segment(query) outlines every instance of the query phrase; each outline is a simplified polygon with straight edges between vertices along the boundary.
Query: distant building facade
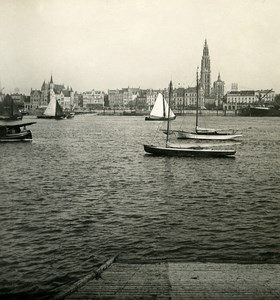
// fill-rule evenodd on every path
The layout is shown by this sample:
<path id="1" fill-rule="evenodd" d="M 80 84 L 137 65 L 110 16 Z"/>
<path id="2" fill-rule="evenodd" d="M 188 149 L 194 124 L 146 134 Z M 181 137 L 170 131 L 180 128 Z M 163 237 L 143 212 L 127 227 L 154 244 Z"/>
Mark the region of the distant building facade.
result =
<path id="1" fill-rule="evenodd" d="M 128 88 L 117 89 L 113 90 L 108 90 L 108 97 L 109 107 L 112 109 L 123 109 L 131 107 L 131 103 L 137 98 L 139 94 L 140 88 L 132 88 L 128 87 Z"/>
<path id="2" fill-rule="evenodd" d="M 82 106 L 83 108 L 92 109 L 103 109 L 104 107 L 104 92 L 95 90 L 93 89 L 94 90 L 83 92 L 82 95 Z"/>
<path id="3" fill-rule="evenodd" d="M 213 84 L 213 90 L 212 94 L 215 101 L 215 105 L 219 107 L 222 103 L 222 100 L 224 96 L 225 90 L 224 92 L 225 86 L 225 82 L 221 80 L 221 78 L 220 73 L 219 73 L 217 81 L 216 80 Z"/>
<path id="4" fill-rule="evenodd" d="M 197 97 L 197 87 L 193 87 L 183 88 L 179 87 L 181 88 L 177 88 L 173 89 L 173 94 L 171 106 L 173 110 L 176 110 L 182 112 L 183 110 L 192 109 L 196 109 Z M 203 89 L 200 85 L 198 88 L 198 105 L 199 109 L 203 109 L 204 107 L 204 91 Z M 167 101 L 168 101 L 169 94 L 168 96 L 168 91 L 166 88 L 164 91 L 164 96 Z"/>
<path id="5" fill-rule="evenodd" d="M 248 90 L 238 91 L 234 90 L 227 93 L 225 97 L 225 102 L 223 105 L 223 109 L 228 110 L 237 110 L 250 105 L 264 105 L 268 103 L 272 103 L 274 100 L 275 96 L 275 92 L 272 90 Z"/>
<path id="6" fill-rule="evenodd" d="M 72 106 L 73 108 L 74 102 L 74 93 L 71 87 L 69 87 L 65 88 L 63 84 L 54 84 L 53 79 L 51 74 L 51 77 L 50 82 L 47 83 L 44 81 L 41 87 L 41 90 L 35 90 L 31 89 L 30 98 L 30 106 L 31 110 L 35 110 L 38 108 L 43 107 L 41 108 L 47 107 L 47 106 L 50 101 L 51 96 L 54 96 L 61 106 L 65 109 L 71 109 Z"/>
<path id="7" fill-rule="evenodd" d="M 41 106 L 41 102 L 42 94 L 41 90 L 35 90 L 31 89 L 30 96 L 30 110 L 34 110 L 40 107 Z"/>

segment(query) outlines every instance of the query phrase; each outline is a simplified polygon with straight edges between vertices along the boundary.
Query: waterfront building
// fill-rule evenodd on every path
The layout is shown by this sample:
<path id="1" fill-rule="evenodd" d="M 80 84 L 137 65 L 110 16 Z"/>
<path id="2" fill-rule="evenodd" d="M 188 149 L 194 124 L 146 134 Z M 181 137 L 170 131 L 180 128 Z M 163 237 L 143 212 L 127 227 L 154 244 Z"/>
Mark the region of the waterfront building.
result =
<path id="1" fill-rule="evenodd" d="M 185 92 L 185 99 L 186 107 L 189 108 L 193 109 L 196 108 L 197 96 L 197 88 L 195 87 L 188 87 Z M 199 85 L 198 92 L 198 107 L 201 109 L 203 109 L 205 105 L 204 100 L 205 100 L 204 95 L 204 91 L 202 87 L 202 86 Z"/>
<path id="2" fill-rule="evenodd" d="M 102 91 L 97 90 L 93 90 L 93 108 L 96 109 L 103 109 L 104 107 L 104 99 L 105 93 Z"/>
<path id="3" fill-rule="evenodd" d="M 122 88 L 121 90 L 117 89 L 115 90 L 108 90 L 108 99 L 110 108 L 114 109 L 116 108 L 120 109 L 124 109 L 130 106 L 131 106 L 131 104 L 137 97 L 139 93 L 139 88 L 133 88 L 127 87 L 129 88 Z"/>
<path id="4" fill-rule="evenodd" d="M 74 105 L 74 93 L 72 89 L 73 88 L 68 87 L 65 89 L 63 89 L 58 97 L 60 98 L 60 104 L 64 109 L 71 110 Z"/>
<path id="5" fill-rule="evenodd" d="M 197 95 L 197 88 L 195 87 L 180 88 L 182 87 L 178 88 L 173 89 L 173 96 L 171 105 L 172 109 L 173 109 L 178 112 L 182 112 L 187 109 L 196 109 Z M 199 85 L 198 96 L 198 105 L 199 109 L 203 109 L 204 107 L 204 92 L 203 88 Z M 163 91 L 165 99 L 168 101 L 168 97 L 169 97 L 167 88 Z"/>
<path id="6" fill-rule="evenodd" d="M 82 95 L 82 105 L 84 108 L 91 109 L 103 109 L 104 107 L 104 92 L 95 90 L 93 89 L 94 90 L 83 92 Z"/>
<path id="7" fill-rule="evenodd" d="M 186 104 L 185 97 L 185 88 L 179 87 L 181 88 L 175 88 L 173 91 L 173 103 L 171 105 L 172 109 L 177 110 L 182 110 L 184 109 Z"/>
<path id="8" fill-rule="evenodd" d="M 237 110 L 250 105 L 264 105 L 269 104 L 273 102 L 275 97 L 275 92 L 272 90 L 244 90 L 238 91 L 234 90 L 227 93 L 225 97 L 225 102 L 223 105 L 223 109 L 226 110 Z"/>
<path id="9" fill-rule="evenodd" d="M 146 102 L 147 108 L 150 112 L 151 111 L 153 107 L 156 100 L 157 96 L 159 92 L 162 92 L 162 90 L 156 89 L 158 90 L 151 89 L 147 89 L 146 92 Z"/>
<path id="10" fill-rule="evenodd" d="M 39 108 L 46 108 L 50 100 L 51 95 L 54 96 L 59 103 L 63 108 L 64 109 L 70 109 L 74 104 L 74 93 L 71 87 L 67 87 L 67 88 L 62 84 L 55 84 L 53 81 L 52 74 L 51 77 L 50 82 L 46 82 L 44 81 L 41 87 L 41 90 L 36 90 L 31 89 L 30 96 L 30 108 L 31 110 L 35 110 Z"/>
<path id="11" fill-rule="evenodd" d="M 147 90 L 145 89 L 138 89 L 138 93 L 133 95 L 134 98 L 136 94 L 136 98 L 133 100 L 132 101 L 134 107 L 138 110 L 147 110 Z"/>
<path id="12" fill-rule="evenodd" d="M 196 87 L 188 87 L 187 89 L 186 87 L 185 94 L 185 106 L 189 108 L 195 108 L 196 106 L 197 91 Z"/>
<path id="13" fill-rule="evenodd" d="M 35 90 L 37 89 L 33 90 L 31 87 L 30 98 L 30 110 L 34 110 L 39 108 L 41 104 L 42 94 L 41 90 Z"/>
<path id="14" fill-rule="evenodd" d="M 211 94 L 211 68 L 209 52 L 207 41 L 206 39 L 205 42 L 203 50 L 203 55 L 201 61 L 201 69 L 200 80 L 200 84 L 204 92 L 204 96 L 208 98 Z"/>
<path id="15" fill-rule="evenodd" d="M 122 96 L 122 101 L 120 107 L 124 108 L 128 106 L 128 103 L 131 103 L 133 99 L 132 95 L 132 91 L 129 87 L 127 88 L 122 88 L 121 92 Z"/>
<path id="16" fill-rule="evenodd" d="M 83 106 L 83 97 L 82 93 L 78 93 L 76 90 L 74 93 L 74 107 L 78 107 L 82 108 Z"/>
<path id="17" fill-rule="evenodd" d="M 117 90 L 108 90 L 108 97 L 109 107 L 113 109 L 118 108 L 121 106 L 122 100 L 122 96 L 119 89 L 115 89 Z"/>

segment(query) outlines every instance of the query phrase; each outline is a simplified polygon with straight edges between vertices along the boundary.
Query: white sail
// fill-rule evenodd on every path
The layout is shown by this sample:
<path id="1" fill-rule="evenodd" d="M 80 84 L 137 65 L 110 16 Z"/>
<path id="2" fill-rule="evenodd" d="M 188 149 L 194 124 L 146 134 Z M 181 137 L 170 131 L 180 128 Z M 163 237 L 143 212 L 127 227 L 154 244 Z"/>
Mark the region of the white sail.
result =
<path id="1" fill-rule="evenodd" d="M 53 97 L 52 97 L 45 111 L 44 110 L 44 115 L 47 116 L 56 116 L 56 99 Z"/>
<path id="2" fill-rule="evenodd" d="M 156 117 L 160 118 L 164 117 L 167 118 L 168 116 L 168 111 L 169 107 L 168 104 L 163 97 L 164 96 L 160 93 L 158 93 L 157 98 L 154 105 L 152 110 L 150 114 L 151 117 Z M 172 110 L 170 108 L 170 118 L 174 118 L 175 116 Z"/>

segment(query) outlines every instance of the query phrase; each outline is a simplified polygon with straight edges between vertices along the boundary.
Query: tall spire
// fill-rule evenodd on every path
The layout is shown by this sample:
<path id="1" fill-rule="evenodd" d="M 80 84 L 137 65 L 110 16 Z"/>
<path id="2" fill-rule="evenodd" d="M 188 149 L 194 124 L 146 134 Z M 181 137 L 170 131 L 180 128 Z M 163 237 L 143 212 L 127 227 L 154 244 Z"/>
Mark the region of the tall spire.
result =
<path id="1" fill-rule="evenodd" d="M 50 82 L 52 85 L 53 81 L 52 75 L 51 73 L 51 78 Z"/>
<path id="2" fill-rule="evenodd" d="M 211 69 L 209 51 L 206 38 L 205 41 L 203 51 L 203 55 L 201 61 L 201 76 L 200 80 L 202 89 L 203 87 L 204 95 L 206 97 L 210 96 L 211 90 Z"/>
<path id="3" fill-rule="evenodd" d="M 207 41 L 205 38 L 205 42 L 203 52 L 203 56 L 209 56 L 209 51 L 207 43 Z"/>

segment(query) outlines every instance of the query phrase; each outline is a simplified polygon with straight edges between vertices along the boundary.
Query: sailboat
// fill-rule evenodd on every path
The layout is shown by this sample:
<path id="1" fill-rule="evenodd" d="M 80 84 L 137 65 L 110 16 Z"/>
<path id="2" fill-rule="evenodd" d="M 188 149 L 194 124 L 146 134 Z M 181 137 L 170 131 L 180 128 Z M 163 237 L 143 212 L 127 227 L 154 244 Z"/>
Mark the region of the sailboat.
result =
<path id="1" fill-rule="evenodd" d="M 158 93 L 155 103 L 151 112 L 149 116 L 144 118 L 147 121 L 160 121 L 173 120 L 177 117 L 176 116 L 171 109 L 169 109 L 169 105 L 164 98 L 163 94 L 162 93 Z M 167 116 L 168 110 L 169 111 L 170 111 L 168 118 Z"/>
<path id="2" fill-rule="evenodd" d="M 169 90 L 169 103 L 168 116 L 167 123 L 166 138 L 165 146 L 159 146 L 144 144 L 144 151 L 151 154 L 165 156 L 173 156 L 184 157 L 195 156 L 218 157 L 224 157 L 231 156 L 235 155 L 236 151 L 235 149 L 214 149 L 209 146 L 205 147 L 198 144 L 196 145 L 178 145 L 169 143 L 170 131 L 170 118 L 169 120 L 170 112 L 170 106 L 172 95 L 172 81 L 170 81 Z"/>
<path id="3" fill-rule="evenodd" d="M 0 120 L 11 121 L 18 120 L 22 120 L 22 116 L 23 117 L 20 111 L 14 101 L 10 95 L 6 95 L 2 102 L 0 102 Z"/>
<path id="4" fill-rule="evenodd" d="M 190 132 L 189 131 L 179 130 L 175 130 L 173 131 L 177 137 L 177 139 L 184 139 L 205 140 L 233 140 L 242 137 L 242 135 L 237 133 L 237 130 L 232 129 L 226 130 L 220 129 L 200 128 L 198 125 L 198 114 L 199 116 L 198 107 L 198 96 L 199 92 L 198 87 L 199 87 L 198 80 L 198 73 L 197 71 L 197 75 L 196 96 L 196 117 L 195 130 Z"/>
<path id="5" fill-rule="evenodd" d="M 59 120 L 61 119 L 65 119 L 65 113 L 64 113 L 62 108 L 58 102 L 55 97 L 51 97 L 51 99 L 46 109 L 43 114 L 44 115 L 38 115 L 37 118 L 44 119 L 55 119 Z"/>

